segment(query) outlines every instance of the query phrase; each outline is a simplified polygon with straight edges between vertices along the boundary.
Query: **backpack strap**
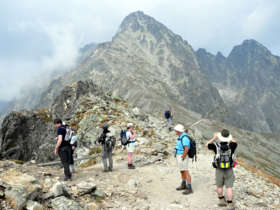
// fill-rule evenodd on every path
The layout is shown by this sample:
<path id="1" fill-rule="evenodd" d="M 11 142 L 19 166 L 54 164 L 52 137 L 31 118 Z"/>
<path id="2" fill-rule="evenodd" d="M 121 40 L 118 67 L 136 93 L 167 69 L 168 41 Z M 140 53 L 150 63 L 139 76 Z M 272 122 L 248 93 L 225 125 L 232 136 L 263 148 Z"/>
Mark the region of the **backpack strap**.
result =
<path id="1" fill-rule="evenodd" d="M 183 138 L 183 137 L 188 136 L 186 134 L 184 135 L 180 138 L 181 137 L 178 138 L 180 141 L 182 145 L 183 149 L 183 150 L 180 151 L 184 151 Z M 175 152 L 177 153 L 178 149 L 175 148 Z"/>

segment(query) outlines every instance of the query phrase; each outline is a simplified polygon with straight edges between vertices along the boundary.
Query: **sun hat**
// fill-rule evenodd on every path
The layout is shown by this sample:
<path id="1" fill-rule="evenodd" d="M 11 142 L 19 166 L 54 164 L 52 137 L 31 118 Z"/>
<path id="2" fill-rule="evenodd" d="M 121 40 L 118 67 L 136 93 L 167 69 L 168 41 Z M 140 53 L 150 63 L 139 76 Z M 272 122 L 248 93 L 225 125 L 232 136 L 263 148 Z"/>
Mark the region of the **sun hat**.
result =
<path id="1" fill-rule="evenodd" d="M 112 137 L 114 135 L 111 133 L 107 133 L 106 136 L 108 137 Z"/>
<path id="2" fill-rule="evenodd" d="M 129 128 L 133 127 L 133 123 L 128 123 L 127 126 Z"/>
<path id="3" fill-rule="evenodd" d="M 217 135 L 218 139 L 222 142 L 230 142 L 232 140 L 232 136 L 229 132 L 228 130 L 224 129 L 223 128 L 222 132 L 218 133 Z"/>
<path id="4" fill-rule="evenodd" d="M 184 130 L 185 130 L 183 125 L 179 124 L 177 124 L 174 129 L 176 131 L 180 132 L 184 132 Z"/>

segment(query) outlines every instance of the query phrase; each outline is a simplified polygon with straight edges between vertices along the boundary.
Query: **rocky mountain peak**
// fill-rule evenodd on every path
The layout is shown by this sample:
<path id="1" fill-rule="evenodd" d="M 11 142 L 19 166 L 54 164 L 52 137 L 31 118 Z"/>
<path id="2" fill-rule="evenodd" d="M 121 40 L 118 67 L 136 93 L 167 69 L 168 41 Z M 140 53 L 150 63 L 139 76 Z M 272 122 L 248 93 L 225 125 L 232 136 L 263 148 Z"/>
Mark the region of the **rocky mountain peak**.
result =
<path id="1" fill-rule="evenodd" d="M 137 11 L 130 14 L 126 17 L 125 17 L 120 26 L 117 34 L 116 37 L 120 34 L 127 33 L 125 32 L 132 33 L 130 32 L 137 33 L 147 33 L 151 34 L 155 37 L 157 41 L 159 41 L 163 39 L 175 39 L 180 41 L 183 42 L 183 40 L 180 36 L 175 34 L 169 30 L 166 26 L 159 22 L 157 20 L 141 11 Z"/>
<path id="2" fill-rule="evenodd" d="M 242 44 L 234 47 L 229 56 L 228 59 L 234 63 L 238 63 L 242 65 L 247 63 L 253 60 L 263 60 L 265 57 L 270 56 L 271 56 L 271 52 L 264 46 L 255 40 L 251 39 L 249 40 L 244 40 Z"/>

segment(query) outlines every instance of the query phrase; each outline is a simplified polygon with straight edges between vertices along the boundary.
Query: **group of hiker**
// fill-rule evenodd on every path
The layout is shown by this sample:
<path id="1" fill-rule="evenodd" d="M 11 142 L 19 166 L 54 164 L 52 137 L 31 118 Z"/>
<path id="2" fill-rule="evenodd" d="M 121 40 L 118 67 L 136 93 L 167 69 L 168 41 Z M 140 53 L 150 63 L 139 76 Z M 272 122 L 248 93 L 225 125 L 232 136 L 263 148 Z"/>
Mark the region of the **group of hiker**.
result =
<path id="1" fill-rule="evenodd" d="M 72 127 L 64 123 L 63 123 L 61 119 L 55 119 L 54 124 L 57 129 L 57 142 L 55 148 L 54 154 L 59 156 L 61 160 L 62 165 L 64 169 L 64 174 L 65 176 L 64 181 L 68 181 L 72 179 L 72 175 L 75 171 L 73 153 L 77 146 L 77 138 L 75 132 Z M 113 172 L 113 150 L 116 144 L 116 139 L 112 132 L 111 132 L 108 124 L 103 124 L 103 130 L 100 136 L 98 137 L 97 142 L 102 146 L 102 150 L 101 155 L 104 168 L 104 172 Z M 128 154 L 128 169 L 135 169 L 135 165 L 133 165 L 132 160 L 134 150 L 135 146 L 135 142 L 136 132 L 133 127 L 134 127 L 132 123 L 127 123 L 127 129 L 122 131 L 120 135 L 122 144 L 124 146 L 126 146 Z"/>
<path id="2" fill-rule="evenodd" d="M 212 139 L 209 140 L 205 145 L 215 153 L 214 160 L 212 164 L 216 171 L 216 182 L 218 199 L 219 201 L 218 206 L 228 206 L 228 209 L 234 210 L 232 201 L 233 197 L 232 189 L 235 177 L 234 176 L 233 167 L 235 167 L 236 162 L 234 158 L 234 153 L 237 147 L 237 142 L 232 137 L 228 130 L 224 129 L 219 133 L 215 133 Z M 179 172 L 180 170 L 181 180 L 182 180 L 180 186 L 175 189 L 182 192 L 186 195 L 193 193 L 192 182 L 191 184 L 192 179 L 189 171 L 189 158 L 196 158 L 196 144 L 182 124 L 177 124 L 174 128 L 174 132 L 178 136 L 175 149 L 175 155 Z M 60 157 L 64 169 L 65 181 L 71 180 L 71 175 L 74 171 L 73 152 L 77 146 L 76 137 L 70 126 L 64 125 L 60 119 L 55 119 L 54 123 L 57 128 L 57 142 L 54 153 Z M 116 143 L 116 138 L 110 130 L 109 124 L 104 124 L 102 134 L 98 137 L 98 141 L 102 146 L 102 160 L 104 168 L 104 172 L 113 172 L 113 160 L 112 153 Z M 121 144 L 126 147 L 128 154 L 128 169 L 136 169 L 132 162 L 132 158 L 135 146 L 136 132 L 132 123 L 127 123 L 127 130 L 122 130 L 120 136 Z M 169 109 L 169 113 L 165 112 L 165 116 L 167 120 L 168 131 L 172 131 L 172 119 L 174 115 L 173 111 Z M 223 195 L 223 187 L 226 186 L 226 193 Z M 74 138 L 76 141 L 70 141 L 69 139 Z"/>

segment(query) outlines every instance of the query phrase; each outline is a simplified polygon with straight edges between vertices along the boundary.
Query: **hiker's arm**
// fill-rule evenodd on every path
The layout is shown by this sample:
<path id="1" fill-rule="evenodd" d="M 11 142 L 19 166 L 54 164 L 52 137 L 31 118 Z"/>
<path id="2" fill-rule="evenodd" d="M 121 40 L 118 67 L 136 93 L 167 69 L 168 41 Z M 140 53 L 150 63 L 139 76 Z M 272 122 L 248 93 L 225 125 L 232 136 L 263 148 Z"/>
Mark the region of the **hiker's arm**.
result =
<path id="1" fill-rule="evenodd" d="M 182 160 L 184 160 L 188 153 L 188 150 L 189 152 L 188 146 L 184 146 L 184 152 L 182 156 Z"/>
<path id="2" fill-rule="evenodd" d="M 130 139 L 134 139 L 136 134 L 136 131 L 134 130 L 132 131 L 131 132 Z"/>
<path id="3" fill-rule="evenodd" d="M 234 139 L 233 139 L 230 141 L 236 143 L 238 142 Z"/>
<path id="4" fill-rule="evenodd" d="M 217 137 L 217 133 L 215 133 L 213 138 L 208 141 L 205 145 L 207 148 L 208 144 L 214 143 L 213 142 Z"/>
<path id="5" fill-rule="evenodd" d="M 61 134 L 60 136 L 59 134 L 58 139 L 55 149 L 55 155 L 59 154 L 58 153 L 58 149 L 62 142 L 62 138 L 63 138 Z"/>

